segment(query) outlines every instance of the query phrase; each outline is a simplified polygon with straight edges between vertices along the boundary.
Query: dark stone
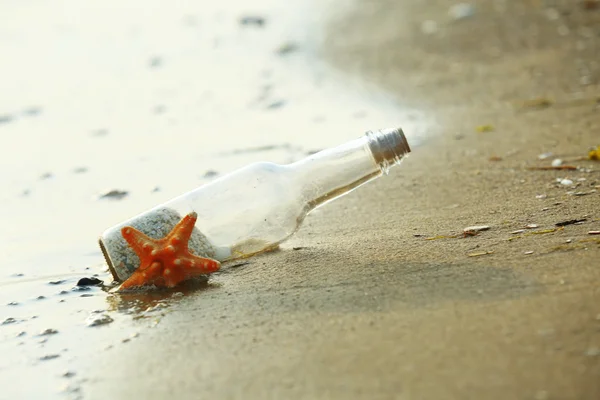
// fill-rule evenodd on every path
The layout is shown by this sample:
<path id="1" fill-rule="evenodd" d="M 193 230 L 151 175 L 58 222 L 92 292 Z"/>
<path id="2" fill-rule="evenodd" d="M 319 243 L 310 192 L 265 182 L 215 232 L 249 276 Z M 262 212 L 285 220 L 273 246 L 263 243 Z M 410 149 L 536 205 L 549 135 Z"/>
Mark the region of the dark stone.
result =
<path id="1" fill-rule="evenodd" d="M 99 279 L 94 277 L 88 278 L 89 277 L 84 277 L 79 280 L 76 285 L 79 286 L 96 286 L 103 285 L 103 281 Z"/>

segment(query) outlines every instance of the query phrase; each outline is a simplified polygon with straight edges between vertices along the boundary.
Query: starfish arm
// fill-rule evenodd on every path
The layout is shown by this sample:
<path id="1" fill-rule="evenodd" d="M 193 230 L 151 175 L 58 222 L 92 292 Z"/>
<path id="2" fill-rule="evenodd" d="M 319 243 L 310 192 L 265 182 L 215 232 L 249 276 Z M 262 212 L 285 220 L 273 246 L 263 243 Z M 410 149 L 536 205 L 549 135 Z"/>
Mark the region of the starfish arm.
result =
<path id="1" fill-rule="evenodd" d="M 197 212 L 192 212 L 188 214 L 180 221 L 177 224 L 172 230 L 167 237 L 167 240 L 175 244 L 181 243 L 185 243 L 187 248 L 187 244 L 191 237 L 197 218 Z"/>
<path id="2" fill-rule="evenodd" d="M 137 255 L 140 256 L 145 253 L 153 250 L 153 245 L 154 240 L 138 230 L 130 226 L 126 226 L 121 229 L 121 233 L 123 237 Z"/>
<path id="3" fill-rule="evenodd" d="M 220 264 L 218 261 L 208 258 L 199 257 L 189 253 L 187 255 L 180 257 L 182 268 L 192 275 L 205 274 L 215 272 L 220 269 Z"/>
<path id="4" fill-rule="evenodd" d="M 158 282 L 162 280 L 162 264 L 159 262 L 153 262 L 149 265 L 142 265 L 125 281 L 120 286 L 119 290 L 121 290 L 155 284 L 159 286 L 160 282 Z"/>

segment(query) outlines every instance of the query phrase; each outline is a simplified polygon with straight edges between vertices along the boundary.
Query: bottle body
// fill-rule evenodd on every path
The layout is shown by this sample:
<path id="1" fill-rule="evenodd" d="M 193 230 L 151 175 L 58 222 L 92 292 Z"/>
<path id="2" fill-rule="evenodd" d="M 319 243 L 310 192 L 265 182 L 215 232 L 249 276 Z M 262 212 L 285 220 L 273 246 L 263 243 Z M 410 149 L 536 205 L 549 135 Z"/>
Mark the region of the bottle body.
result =
<path id="1" fill-rule="evenodd" d="M 126 221 L 105 231 L 100 238 L 100 245 L 115 280 L 125 280 L 137 267 L 137 257 L 127 246 L 121 236 L 120 229 L 125 226 L 132 226 L 151 237 L 161 238 L 184 216 L 193 211 L 198 214 L 195 231 L 189 244 L 190 250 L 198 255 L 225 261 L 246 257 L 274 248 L 297 230 L 305 217 L 311 210 L 354 189 L 386 172 L 391 158 L 387 155 L 384 162 L 378 159 L 381 138 L 371 136 L 367 135 L 340 146 L 317 153 L 297 162 L 287 165 L 264 162 L 252 164 L 222 177 Z M 399 136 L 405 146 L 406 154 L 410 150 L 401 131 L 386 133 Z"/>

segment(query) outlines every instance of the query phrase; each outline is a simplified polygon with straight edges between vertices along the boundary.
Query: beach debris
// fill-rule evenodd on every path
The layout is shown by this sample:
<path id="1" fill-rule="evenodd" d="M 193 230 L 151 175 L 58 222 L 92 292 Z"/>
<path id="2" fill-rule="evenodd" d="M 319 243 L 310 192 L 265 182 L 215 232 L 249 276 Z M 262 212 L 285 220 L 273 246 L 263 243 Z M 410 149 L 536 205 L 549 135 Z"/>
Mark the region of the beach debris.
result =
<path id="1" fill-rule="evenodd" d="M 551 164 L 552 167 L 558 167 L 562 165 L 563 163 L 563 161 L 561 159 L 557 158 L 558 159 L 554 159 Z"/>
<path id="2" fill-rule="evenodd" d="M 600 146 L 599 144 L 596 148 L 592 148 L 588 153 L 588 159 L 596 161 L 600 161 Z"/>
<path id="3" fill-rule="evenodd" d="M 218 172 L 214 170 L 209 170 L 204 173 L 203 178 L 210 178 L 214 177 L 218 175 Z"/>
<path id="4" fill-rule="evenodd" d="M 99 195 L 98 199 L 109 199 L 120 200 L 127 196 L 129 192 L 121 190 L 113 189 Z"/>
<path id="5" fill-rule="evenodd" d="M 547 195 L 545 194 L 539 194 L 541 195 L 536 195 L 536 199 L 546 199 L 547 197 Z"/>
<path id="6" fill-rule="evenodd" d="M 544 160 L 553 156 L 554 154 L 551 152 L 545 152 L 547 153 L 543 153 L 537 156 L 539 160 Z"/>
<path id="7" fill-rule="evenodd" d="M 487 124 L 485 125 L 480 125 L 476 127 L 476 131 L 479 133 L 493 132 L 494 131 L 494 127 L 491 125 Z"/>
<path id="8" fill-rule="evenodd" d="M 296 43 L 292 42 L 286 42 L 282 44 L 275 50 L 275 54 L 282 55 L 286 55 L 294 52 L 298 50 L 300 46 Z"/>
<path id="9" fill-rule="evenodd" d="M 470 226 L 463 229 L 464 232 L 469 231 L 485 231 L 490 229 L 490 226 L 486 225 L 478 225 L 476 226 Z"/>
<path id="10" fill-rule="evenodd" d="M 277 100 L 272 102 L 265 107 L 268 109 L 278 109 L 284 106 L 286 102 L 284 101 L 286 100 Z"/>
<path id="11" fill-rule="evenodd" d="M 65 280 L 57 280 L 53 281 L 49 281 L 48 284 L 53 285 L 60 285 L 65 283 L 67 281 Z"/>
<path id="12" fill-rule="evenodd" d="M 15 301 L 12 301 L 6 304 L 9 306 L 15 306 L 19 305 L 19 303 Z"/>
<path id="13" fill-rule="evenodd" d="M 477 252 L 469 253 L 466 255 L 469 257 L 476 257 L 493 254 L 495 252 L 493 251 L 479 251 L 481 252 Z"/>
<path id="14" fill-rule="evenodd" d="M 53 335 L 58 333 L 58 330 L 52 329 L 53 328 L 49 328 L 44 330 L 38 335 L 40 336 L 44 336 Z"/>
<path id="15" fill-rule="evenodd" d="M 556 227 L 558 228 L 554 228 L 537 231 L 533 231 L 526 234 L 528 235 L 535 235 L 551 233 L 564 229 L 563 227 Z"/>
<path id="16" fill-rule="evenodd" d="M 94 277 L 89 278 L 87 277 L 83 277 L 85 278 L 81 278 L 77 283 L 76 286 L 94 286 L 103 285 L 103 281 L 99 279 Z"/>
<path id="17" fill-rule="evenodd" d="M 526 255 L 530 255 L 534 253 L 534 251 L 533 251 L 529 250 L 531 251 L 526 251 L 522 254 Z"/>
<path id="18" fill-rule="evenodd" d="M 476 10 L 474 5 L 470 3 L 459 3 L 451 6 L 448 12 L 449 16 L 453 19 L 458 21 L 464 19 L 469 18 L 475 15 Z"/>
<path id="19" fill-rule="evenodd" d="M 562 185 L 567 186 L 573 185 L 574 182 L 570 179 L 566 178 L 563 179 L 559 181 L 561 182 L 558 182 Z"/>
<path id="20" fill-rule="evenodd" d="M 535 229 L 539 227 L 539 225 L 535 224 L 528 224 L 527 226 L 526 224 L 526 229 Z"/>
<path id="21" fill-rule="evenodd" d="M 579 219 L 573 219 L 555 223 L 555 226 L 560 227 L 561 227 L 569 225 L 581 223 L 587 220 L 587 218 L 583 218 Z"/>
<path id="22" fill-rule="evenodd" d="M 492 156 L 487 160 L 494 162 L 501 161 L 503 160 L 502 157 L 498 156 Z"/>
<path id="23" fill-rule="evenodd" d="M 593 190 L 592 190 L 585 192 L 577 191 L 579 192 L 574 192 L 572 191 L 566 193 L 573 196 L 579 196 L 577 197 L 593 194 L 597 192 L 594 188 Z"/>
<path id="24" fill-rule="evenodd" d="M 208 274 L 217 271 L 220 267 L 220 263 L 213 259 L 196 256 L 189 251 L 188 246 L 197 218 L 197 213 L 193 212 L 185 216 L 164 238 L 156 239 L 147 236 L 133 227 L 126 226 L 121 229 L 122 236 L 139 258 L 141 263 L 138 268 L 121 286 L 118 290 L 144 286 L 173 287 L 184 281 L 196 276 Z"/>
<path id="25" fill-rule="evenodd" d="M 264 17 L 256 15 L 248 15 L 240 18 L 239 22 L 241 25 L 248 26 L 262 27 L 266 24 L 266 20 Z"/>
<path id="26" fill-rule="evenodd" d="M 517 230 L 510 232 L 512 234 L 520 234 L 525 232 L 525 230 L 524 229 L 521 229 Z"/>
<path id="27" fill-rule="evenodd" d="M 46 361 L 55 359 L 61 356 L 58 354 L 49 354 L 44 356 L 43 356 L 38 359 L 41 361 Z"/>
<path id="28" fill-rule="evenodd" d="M 86 325 L 89 327 L 93 327 L 110 324 L 114 321 L 110 316 L 106 314 L 92 313 L 86 320 Z"/>
<path id="29" fill-rule="evenodd" d="M 592 230 L 587 232 L 589 233 L 587 234 L 592 235 L 600 235 L 600 230 Z"/>
<path id="30" fill-rule="evenodd" d="M 567 221 L 558 222 L 555 224 L 553 225 L 558 226 L 564 226 L 578 224 L 587 221 L 587 218 L 580 218 L 578 219 L 571 219 Z"/>
<path id="31" fill-rule="evenodd" d="M 553 105 L 554 102 L 550 99 L 545 97 L 539 97 L 519 102 L 517 105 L 518 108 L 524 110 L 540 110 L 545 109 Z"/>
<path id="32" fill-rule="evenodd" d="M 578 170 L 577 166 L 569 165 L 560 165 L 558 166 L 537 166 L 527 167 L 528 170 Z"/>

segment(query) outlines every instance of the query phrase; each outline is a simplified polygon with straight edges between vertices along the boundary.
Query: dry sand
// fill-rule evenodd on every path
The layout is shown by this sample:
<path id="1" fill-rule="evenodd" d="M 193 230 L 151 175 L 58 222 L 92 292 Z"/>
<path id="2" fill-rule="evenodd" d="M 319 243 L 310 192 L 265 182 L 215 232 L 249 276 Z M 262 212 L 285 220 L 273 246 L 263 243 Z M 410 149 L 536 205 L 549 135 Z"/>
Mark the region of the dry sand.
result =
<path id="1" fill-rule="evenodd" d="M 74 358 L 78 376 L 65 395 L 87 399 L 168 398 L 344 399 L 600 399 L 600 243 L 586 232 L 600 229 L 600 163 L 587 160 L 568 162 L 590 171 L 536 171 L 526 167 L 550 165 L 552 159 L 585 156 L 590 146 L 600 145 L 600 10 L 585 10 L 576 2 L 478 1 L 473 16 L 458 21 L 448 16 L 449 1 L 359 1 L 351 9 L 339 9 L 327 19 L 325 37 L 315 53 L 346 75 L 348 82 L 366 80 L 392 93 L 403 107 L 420 110 L 434 124 L 426 141 L 415 147 L 412 155 L 387 176 L 310 214 L 300 231 L 278 251 L 249 259 L 248 263 L 213 275 L 208 284 L 170 303 L 161 314 L 139 314 L 140 322 L 151 326 L 124 343 L 110 344 L 91 338 L 87 359 Z M 160 297 L 109 297 L 109 312 L 156 308 Z M 523 101 L 543 97 L 553 101 L 541 109 L 522 107 Z M 462 238 L 463 227 L 489 224 L 490 230 Z M 557 222 L 585 218 L 585 222 L 553 231 Z M 577 187 L 558 185 L 556 178 L 570 178 Z M 538 160 L 539 153 L 554 152 L 548 160 Z M 476 132 L 483 125 L 493 126 L 492 132 Z M 513 235 L 530 224 L 539 226 Z M 591 192 L 577 197 L 567 192 Z M 337 7 L 332 0 L 322 6 Z"/>

